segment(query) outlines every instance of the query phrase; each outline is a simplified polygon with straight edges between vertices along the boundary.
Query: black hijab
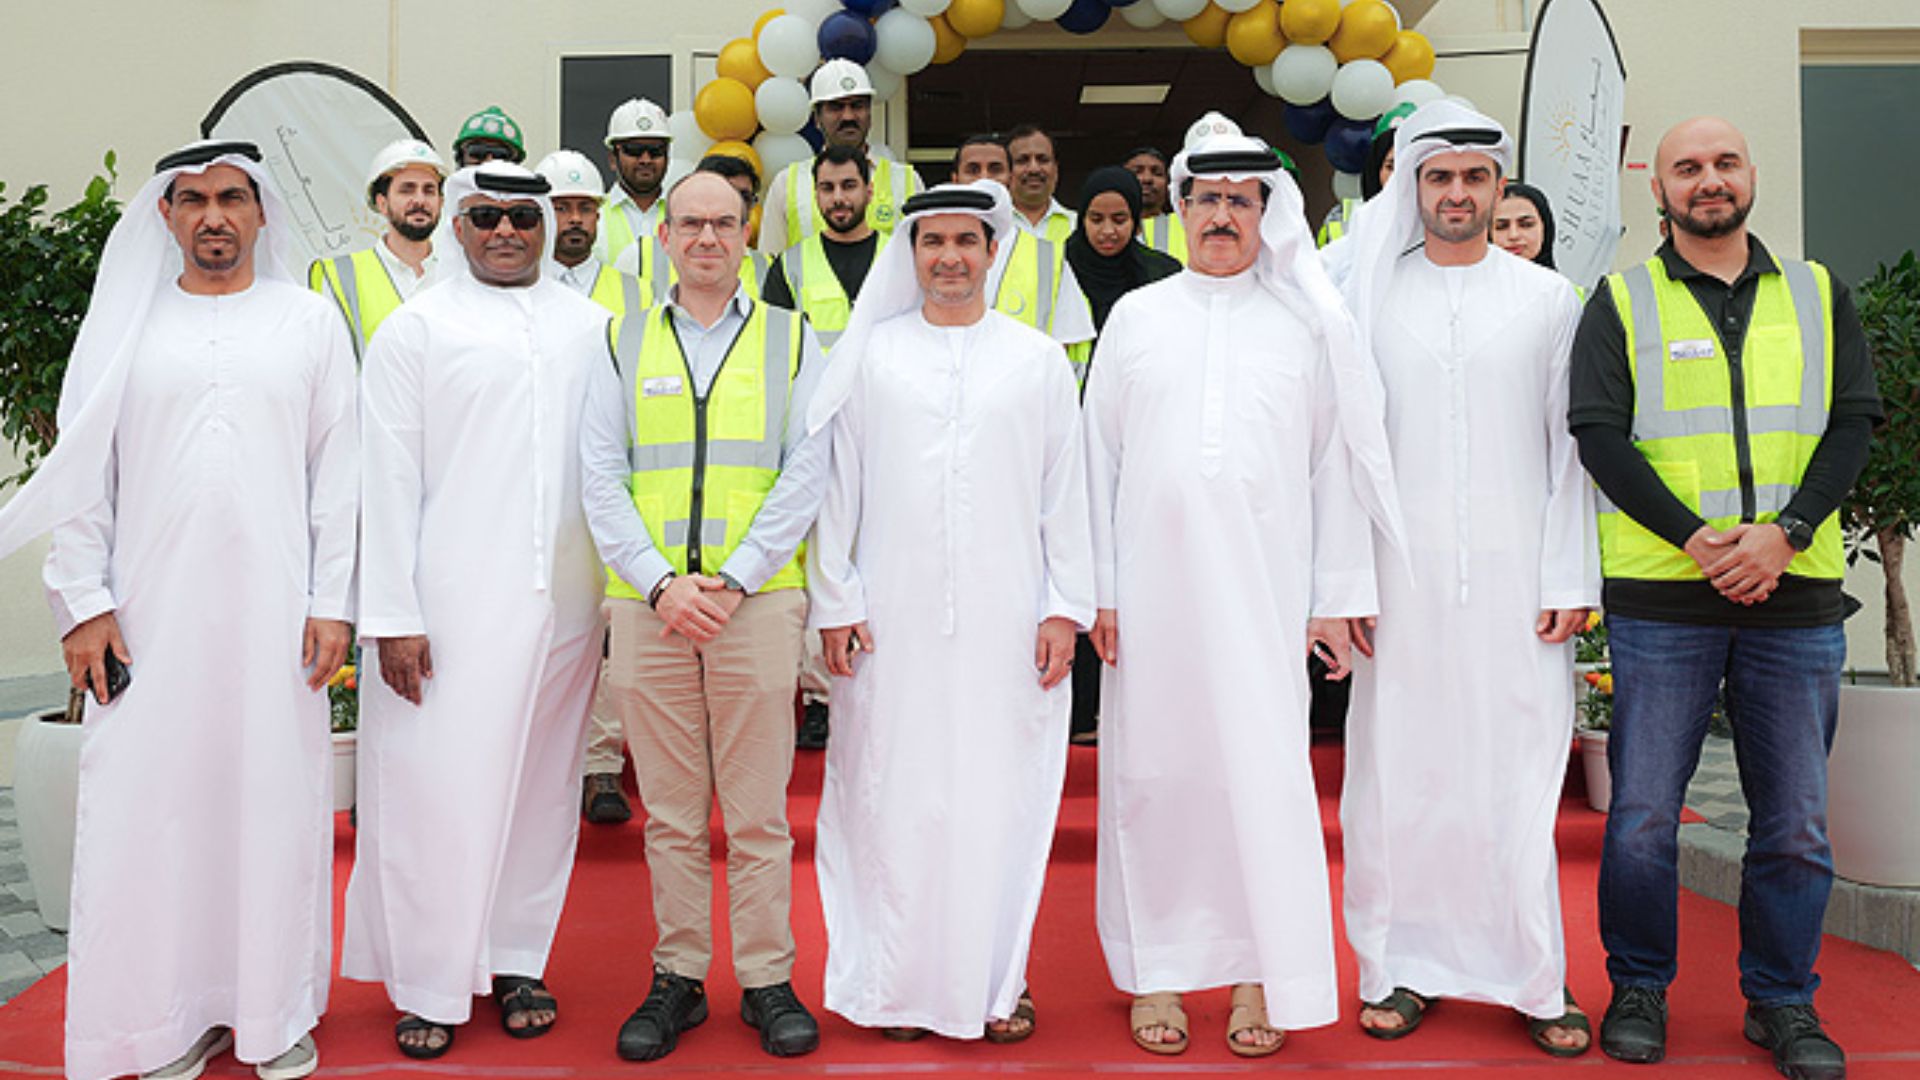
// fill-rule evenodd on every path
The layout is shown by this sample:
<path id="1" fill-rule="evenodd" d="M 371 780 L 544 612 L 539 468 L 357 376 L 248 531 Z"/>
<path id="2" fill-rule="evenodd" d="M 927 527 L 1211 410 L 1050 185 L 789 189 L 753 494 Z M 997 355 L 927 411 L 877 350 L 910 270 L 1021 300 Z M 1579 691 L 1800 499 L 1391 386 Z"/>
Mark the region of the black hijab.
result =
<path id="1" fill-rule="evenodd" d="M 1539 252 L 1532 261 L 1551 270 L 1555 268 L 1553 253 L 1555 234 L 1554 220 L 1546 194 L 1539 189 L 1519 181 L 1508 181 L 1501 198 L 1516 197 L 1524 198 L 1534 205 L 1542 224 L 1542 244 Z"/>
<path id="2" fill-rule="evenodd" d="M 1140 286 L 1180 271 L 1179 261 L 1138 242 L 1142 194 L 1138 181 L 1130 171 L 1119 166 L 1106 166 L 1092 171 L 1081 190 L 1081 218 L 1065 245 L 1065 256 L 1091 305 L 1096 329 L 1102 328 L 1114 303 L 1122 296 Z M 1086 233 L 1085 213 L 1097 196 L 1110 191 L 1122 195 L 1134 220 L 1133 240 L 1117 255 L 1103 256 L 1094 248 Z"/>

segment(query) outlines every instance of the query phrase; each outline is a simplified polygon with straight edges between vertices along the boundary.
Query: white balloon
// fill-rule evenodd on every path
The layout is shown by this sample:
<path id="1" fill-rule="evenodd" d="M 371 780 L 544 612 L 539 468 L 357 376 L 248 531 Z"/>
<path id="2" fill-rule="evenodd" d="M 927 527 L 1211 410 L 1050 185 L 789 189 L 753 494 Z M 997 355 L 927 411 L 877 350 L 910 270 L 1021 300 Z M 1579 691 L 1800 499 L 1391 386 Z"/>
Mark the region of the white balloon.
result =
<path id="1" fill-rule="evenodd" d="M 811 73 L 820 60 L 816 38 L 816 26 L 801 15 L 786 13 L 771 19 L 762 29 L 757 43 L 761 62 L 773 75 L 802 80 Z"/>
<path id="2" fill-rule="evenodd" d="M 809 93 L 806 87 L 796 79 L 781 77 L 765 79 L 755 91 L 755 108 L 760 124 L 768 130 L 781 133 L 797 132 L 807 121 L 811 108 Z"/>
<path id="3" fill-rule="evenodd" d="M 1116 10 L 1124 21 L 1134 28 L 1143 30 L 1155 28 L 1166 23 L 1167 17 L 1156 5 L 1148 0 L 1138 0 L 1134 3 Z"/>
<path id="4" fill-rule="evenodd" d="M 1447 96 L 1437 84 L 1429 80 L 1415 79 L 1400 84 L 1396 89 L 1394 104 L 1412 103 L 1417 106 L 1441 99 Z"/>
<path id="5" fill-rule="evenodd" d="M 662 192 L 669 191 L 682 179 L 693 172 L 697 165 L 698 158 L 675 157 L 670 159 L 667 169 L 662 181 Z"/>
<path id="6" fill-rule="evenodd" d="M 764 169 L 763 186 L 791 164 L 813 158 L 812 145 L 803 137 L 797 134 L 764 131 L 753 142 L 753 148 L 760 157 Z"/>
<path id="7" fill-rule="evenodd" d="M 1391 72 L 1378 60 L 1352 60 L 1339 68 L 1332 81 L 1331 90 L 1332 103 L 1337 113 L 1350 120 L 1361 121 L 1375 118 L 1392 106 L 1395 88 Z"/>
<path id="8" fill-rule="evenodd" d="M 883 13 L 875 23 L 877 42 L 874 60 L 891 71 L 903 75 L 918 72 L 930 63 L 937 47 L 936 33 L 928 20 L 905 10 L 896 8 Z"/>
<path id="9" fill-rule="evenodd" d="M 1290 104 L 1302 106 L 1311 105 L 1328 95 L 1340 65 L 1332 51 L 1323 45 L 1290 44 L 1286 46 L 1271 64 L 1271 76 L 1277 95 Z"/>
<path id="10" fill-rule="evenodd" d="M 1238 13 L 1246 11 L 1259 4 L 1260 0 L 1212 0 L 1216 4 L 1229 13 Z"/>
<path id="11" fill-rule="evenodd" d="M 942 13 L 950 6 L 951 0 L 901 0 L 900 8 L 911 13 L 925 18 L 929 18 Z"/>
<path id="12" fill-rule="evenodd" d="M 1360 174 L 1335 171 L 1332 180 L 1332 189 L 1336 198 L 1341 200 L 1362 198 L 1364 194 Z M 1349 228 L 1352 222 L 1347 222 Z"/>
<path id="13" fill-rule="evenodd" d="M 1002 29 L 1020 29 L 1031 25 L 1035 21 L 1019 8 L 1018 4 L 1009 0 L 1003 3 L 1003 20 L 1001 25 Z"/>
<path id="14" fill-rule="evenodd" d="M 878 102 L 890 100 L 899 93 L 904 86 L 905 80 L 901 74 L 877 63 L 869 63 L 865 69 L 874 91 L 874 100 Z"/>
<path id="15" fill-rule="evenodd" d="M 1198 15 L 1206 8 L 1208 0 L 1140 0 L 1141 3 L 1151 2 L 1169 21 L 1183 22 Z"/>
<path id="16" fill-rule="evenodd" d="M 1479 111 L 1474 103 L 1465 96 L 1456 94 L 1445 94 L 1444 98 L 1466 109 L 1474 111 Z"/>
<path id="17" fill-rule="evenodd" d="M 691 109 L 677 110 L 669 116 L 669 130 L 671 134 L 670 149 L 670 158 L 697 162 L 713 144 L 713 140 L 700 129 Z"/>
<path id="18" fill-rule="evenodd" d="M 1251 68 L 1255 80 L 1263 92 L 1271 96 L 1279 96 L 1273 81 L 1271 65 L 1256 65 Z"/>
<path id="19" fill-rule="evenodd" d="M 781 0 L 785 13 L 799 16 L 817 30 L 819 24 L 828 16 L 843 9 L 839 0 Z"/>
<path id="20" fill-rule="evenodd" d="M 1063 16 L 1072 4 L 1072 0 L 1015 0 L 1024 14 L 1036 21 L 1051 21 Z"/>

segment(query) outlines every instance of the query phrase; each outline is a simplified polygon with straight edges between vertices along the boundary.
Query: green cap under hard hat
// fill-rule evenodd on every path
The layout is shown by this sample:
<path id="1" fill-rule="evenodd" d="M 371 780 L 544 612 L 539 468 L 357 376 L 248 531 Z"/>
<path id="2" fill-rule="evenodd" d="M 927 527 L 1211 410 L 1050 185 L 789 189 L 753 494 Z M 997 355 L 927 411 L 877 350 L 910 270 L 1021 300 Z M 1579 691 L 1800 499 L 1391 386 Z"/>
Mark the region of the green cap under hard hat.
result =
<path id="1" fill-rule="evenodd" d="M 490 106 L 467 118 L 453 144 L 454 151 L 457 156 L 463 144 L 476 139 L 489 139 L 510 146 L 514 151 L 513 162 L 521 162 L 526 155 L 520 127 L 497 106 Z"/>
<path id="2" fill-rule="evenodd" d="M 1381 115 L 1376 123 L 1373 136 L 1376 139 L 1396 129 L 1402 121 L 1416 110 L 1418 106 L 1412 102 L 1405 102 L 1389 110 Z"/>

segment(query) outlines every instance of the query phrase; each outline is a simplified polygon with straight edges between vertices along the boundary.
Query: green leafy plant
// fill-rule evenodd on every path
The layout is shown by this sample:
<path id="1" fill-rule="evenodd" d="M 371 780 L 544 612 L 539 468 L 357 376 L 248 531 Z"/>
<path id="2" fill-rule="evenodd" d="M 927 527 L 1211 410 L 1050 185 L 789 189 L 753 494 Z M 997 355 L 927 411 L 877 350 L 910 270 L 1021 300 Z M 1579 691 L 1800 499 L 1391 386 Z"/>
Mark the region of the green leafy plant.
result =
<path id="1" fill-rule="evenodd" d="M 350 663 L 345 665 L 333 676 L 328 685 L 330 713 L 330 730 L 337 733 L 357 730 L 358 713 L 357 666 Z"/>
<path id="2" fill-rule="evenodd" d="M 1884 574 L 1886 658 L 1891 684 L 1907 688 L 1916 684 L 1916 648 L 1912 615 L 1902 577 L 1906 545 L 1920 519 L 1920 344 L 1920 263 L 1911 249 L 1893 266 L 1882 265 L 1853 292 L 1866 339 L 1873 354 L 1886 423 L 1876 434 L 1870 458 L 1842 510 L 1849 540 L 1849 561 L 1860 558 L 1879 563 Z"/>
<path id="3" fill-rule="evenodd" d="M 24 481 L 55 442 L 58 398 L 68 359 L 90 299 L 101 253 L 122 208 L 113 195 L 116 158 L 111 150 L 103 156 L 104 174 L 91 179 L 80 201 L 49 214 L 47 186 L 35 185 L 10 202 L 0 182 L 0 432 L 24 466 L 17 475 L 0 479 L 0 488 Z"/>

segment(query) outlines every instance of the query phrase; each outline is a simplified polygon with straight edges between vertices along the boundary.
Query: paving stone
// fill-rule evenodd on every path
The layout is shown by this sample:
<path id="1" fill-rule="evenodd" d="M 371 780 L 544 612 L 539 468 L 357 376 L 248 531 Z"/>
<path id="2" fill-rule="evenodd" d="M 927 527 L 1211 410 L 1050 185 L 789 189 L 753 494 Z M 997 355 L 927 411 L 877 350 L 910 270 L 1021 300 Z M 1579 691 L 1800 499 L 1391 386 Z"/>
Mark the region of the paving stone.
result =
<path id="1" fill-rule="evenodd" d="M 27 956 L 23 953 L 0 951 L 0 982 L 29 977 L 36 978 L 42 973 L 40 968 Z"/>
<path id="2" fill-rule="evenodd" d="M 36 969 L 31 976 L 7 979 L 0 979 L 0 1004 L 3 1004 L 27 990 L 42 977 L 44 973 Z"/>
<path id="3" fill-rule="evenodd" d="M 52 973 L 65 965 L 66 957 L 63 951 L 62 955 L 51 957 L 30 957 L 40 968 L 43 975 Z"/>
<path id="4" fill-rule="evenodd" d="M 0 934 L 4 934 L 6 938 L 20 939 L 45 932 L 47 929 L 37 910 L 18 912 L 0 917 Z"/>
<path id="5" fill-rule="evenodd" d="M 1840 880 L 1835 880 L 1823 921 L 1823 933 L 1846 937 L 1851 935 L 1855 926 L 1858 889 L 1846 887 L 1851 883 Z"/>
<path id="6" fill-rule="evenodd" d="M 64 936 L 50 930 L 45 930 L 39 934 L 16 940 L 9 947 L 15 951 L 23 952 L 33 959 L 38 960 L 64 957 L 67 949 L 67 942 Z"/>
<path id="7" fill-rule="evenodd" d="M 1915 908 L 1920 906 L 1920 894 L 1914 890 L 1883 888 L 1848 883 L 1856 893 L 1853 939 L 1874 947 L 1910 953 L 1915 951 L 1912 930 Z"/>
<path id="8" fill-rule="evenodd" d="M 25 880 L 1 885 L 0 890 L 28 903 L 37 903 L 37 898 L 30 881 Z"/>
<path id="9" fill-rule="evenodd" d="M 0 863 L 0 883 L 6 883 L 23 882 L 27 880 L 27 871 L 24 862 L 11 862 L 7 863 Z"/>
<path id="10" fill-rule="evenodd" d="M 0 917 L 22 912 L 28 912 L 37 911 L 37 906 L 31 900 L 24 900 L 4 890 L 0 890 Z"/>

